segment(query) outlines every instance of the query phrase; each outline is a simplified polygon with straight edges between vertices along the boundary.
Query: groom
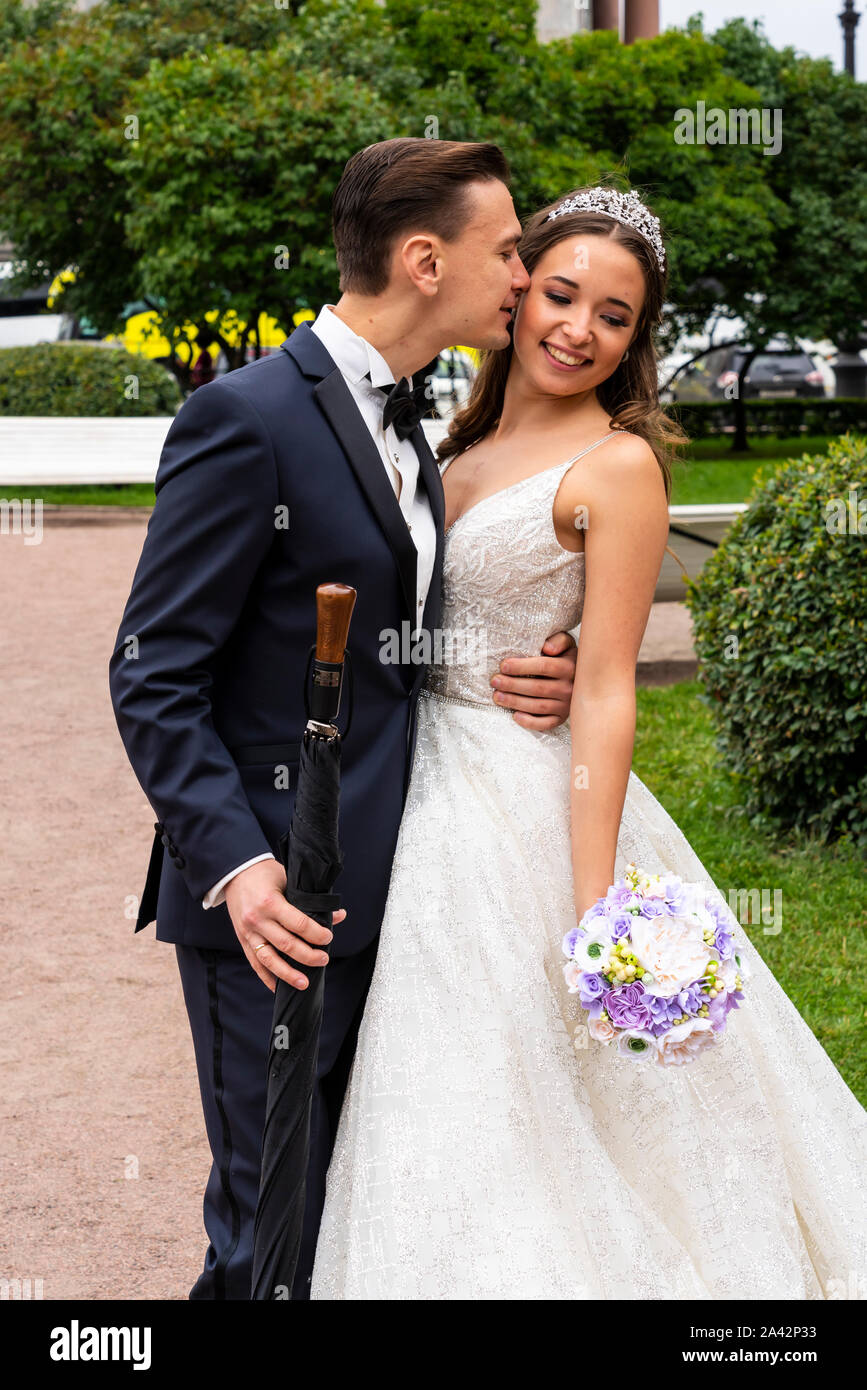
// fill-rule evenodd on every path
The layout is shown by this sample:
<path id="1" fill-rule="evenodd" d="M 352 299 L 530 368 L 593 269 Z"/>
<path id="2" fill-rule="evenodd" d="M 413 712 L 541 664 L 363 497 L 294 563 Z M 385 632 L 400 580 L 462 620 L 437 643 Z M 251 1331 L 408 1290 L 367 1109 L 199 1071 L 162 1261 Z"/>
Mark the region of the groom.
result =
<path id="1" fill-rule="evenodd" d="M 507 346 L 512 307 L 530 280 L 515 250 L 521 231 L 508 189 L 509 167 L 497 146 L 406 138 L 374 144 L 349 160 L 333 199 L 333 228 L 342 298 L 296 330 L 277 353 L 201 387 L 184 403 L 166 438 L 156 479 L 155 505 L 110 663 L 110 688 L 118 727 L 134 771 L 159 819 L 136 931 L 156 917 L 158 939 L 174 943 L 194 1043 L 200 1091 L 213 1162 L 203 1205 L 210 1244 L 193 1299 L 248 1299 L 275 976 L 304 987 L 293 961 L 319 965 L 332 934 L 286 901 L 275 848 L 292 815 L 304 710 L 303 681 L 308 649 L 315 636 L 315 590 L 320 582 L 338 580 L 358 589 L 349 640 L 356 682 L 352 732 L 343 750 L 340 827 L 345 866 L 334 887 L 343 898 L 327 971 L 302 1247 L 292 1298 L 308 1298 L 328 1165 L 373 966 L 415 743 L 416 707 L 425 667 L 385 660 L 387 631 L 436 630 L 440 618 L 445 506 L 439 472 L 407 390 L 388 391 L 456 342 L 490 348 Z M 550 728 L 568 717 L 575 657 L 573 638 L 559 633 L 545 645 L 550 655 L 504 663 L 503 701 L 528 728 Z"/>

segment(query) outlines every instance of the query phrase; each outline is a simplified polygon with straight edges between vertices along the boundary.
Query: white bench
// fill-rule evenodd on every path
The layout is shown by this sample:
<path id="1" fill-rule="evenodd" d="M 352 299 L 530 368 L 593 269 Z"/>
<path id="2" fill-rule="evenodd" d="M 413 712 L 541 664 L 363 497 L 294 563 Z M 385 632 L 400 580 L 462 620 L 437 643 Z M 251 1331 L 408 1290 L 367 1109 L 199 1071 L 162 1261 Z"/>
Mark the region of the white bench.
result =
<path id="1" fill-rule="evenodd" d="M 173 417 L 0 417 L 0 497 L 4 486 L 38 490 L 39 486 L 62 485 L 154 483 L 160 452 Z M 668 541 L 692 577 L 698 574 L 714 547 L 706 542 L 718 542 L 745 504 L 674 505 L 670 509 L 672 523 L 691 532 L 695 539 L 672 533 Z M 684 595 L 682 572 L 672 556 L 665 554 L 654 601 L 680 601 Z M 428 442 L 434 448 L 445 433 L 446 423 L 440 420 L 424 420 L 423 425 Z M 89 507 L 79 521 L 101 520 L 99 510 Z M 105 521 L 122 519 L 120 510 L 105 507 Z M 61 520 L 59 511 L 46 505 L 44 517 L 49 524 L 53 513 Z M 129 520 L 129 510 L 123 509 L 123 518 Z M 67 520 L 71 509 L 63 508 Z"/>

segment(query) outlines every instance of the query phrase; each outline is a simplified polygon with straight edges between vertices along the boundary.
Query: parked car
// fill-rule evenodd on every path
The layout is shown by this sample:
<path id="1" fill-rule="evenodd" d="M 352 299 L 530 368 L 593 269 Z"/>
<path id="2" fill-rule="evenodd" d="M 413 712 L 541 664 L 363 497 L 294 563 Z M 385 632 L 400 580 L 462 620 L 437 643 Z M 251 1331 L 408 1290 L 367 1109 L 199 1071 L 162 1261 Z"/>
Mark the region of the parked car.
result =
<path id="1" fill-rule="evenodd" d="M 826 393 L 824 379 L 810 355 L 802 349 L 769 349 L 758 354 L 751 363 L 744 381 L 744 398 L 762 398 L 824 397 Z M 726 398 L 726 389 L 736 382 L 747 350 L 742 346 L 717 346 L 681 368 L 670 382 L 666 397 L 672 401 L 683 402 L 720 400 Z"/>

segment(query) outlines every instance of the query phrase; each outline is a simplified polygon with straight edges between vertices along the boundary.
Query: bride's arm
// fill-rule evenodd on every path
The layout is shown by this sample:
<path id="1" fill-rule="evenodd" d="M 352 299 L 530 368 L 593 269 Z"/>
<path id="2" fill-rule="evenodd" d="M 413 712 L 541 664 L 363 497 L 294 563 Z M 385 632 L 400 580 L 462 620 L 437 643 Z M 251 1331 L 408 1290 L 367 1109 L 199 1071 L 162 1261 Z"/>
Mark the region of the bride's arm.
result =
<path id="1" fill-rule="evenodd" d="M 571 828 L 575 904 L 578 920 L 613 881 L 617 841 L 633 751 L 636 712 L 635 677 L 638 654 L 650 610 L 668 536 L 669 516 L 661 470 L 649 445 L 635 437 L 615 442 L 609 454 L 574 480 L 568 503 L 586 507 L 585 558 L 586 584 L 570 718 L 572 755 Z"/>

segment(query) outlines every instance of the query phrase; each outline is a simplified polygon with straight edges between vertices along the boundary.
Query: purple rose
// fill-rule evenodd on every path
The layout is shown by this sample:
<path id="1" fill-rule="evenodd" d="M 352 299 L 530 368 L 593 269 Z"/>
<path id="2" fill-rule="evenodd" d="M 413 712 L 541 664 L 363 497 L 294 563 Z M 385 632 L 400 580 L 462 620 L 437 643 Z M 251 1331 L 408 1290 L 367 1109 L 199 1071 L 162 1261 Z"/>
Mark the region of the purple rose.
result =
<path id="1" fill-rule="evenodd" d="M 602 996 L 608 987 L 608 983 L 601 973 L 582 972 L 580 984 L 580 998 L 583 1007 L 588 1007 L 590 1002 Z"/>
<path id="2" fill-rule="evenodd" d="M 631 902 L 633 895 L 633 889 L 623 880 L 618 880 L 613 887 L 609 889 L 606 900 L 609 907 L 624 908 Z"/>
<path id="3" fill-rule="evenodd" d="M 661 1031 L 666 1031 L 675 1017 L 679 1017 L 681 1010 L 678 1000 L 655 995 L 649 993 L 645 993 L 644 1001 L 654 1025 L 658 1025 Z"/>
<path id="4" fill-rule="evenodd" d="M 714 944 L 716 949 L 719 953 L 722 960 L 729 960 L 733 954 L 733 937 L 731 932 L 721 925 L 715 933 Z"/>
<path id="5" fill-rule="evenodd" d="M 743 997 L 742 991 L 731 991 L 719 994 L 716 998 L 709 1000 L 709 1011 L 708 1015 L 714 1031 L 721 1031 L 725 1026 L 728 1013 L 732 1010 L 738 1008 Z"/>
<path id="6" fill-rule="evenodd" d="M 608 987 L 608 983 L 600 973 L 584 973 L 581 977 L 579 984 L 579 997 L 582 1007 L 588 1010 L 590 1018 L 595 1019 L 599 1017 L 602 1011 L 603 1003 L 603 996 Z"/>
<path id="7" fill-rule="evenodd" d="M 642 902 L 640 912 L 644 917 L 649 918 L 664 915 L 666 910 L 664 904 L 660 899 L 650 898 Z"/>
<path id="8" fill-rule="evenodd" d="M 681 880 L 675 875 L 667 875 L 660 880 L 664 895 L 665 910 L 670 915 L 681 915 L 685 909 L 686 903 L 686 893 Z"/>
<path id="9" fill-rule="evenodd" d="M 613 1025 L 618 1028 L 627 1028 L 644 1029 L 649 1025 L 651 1018 L 646 1002 L 645 992 L 639 981 L 616 989 L 609 989 L 603 996 L 603 1003 Z"/>
<path id="10" fill-rule="evenodd" d="M 605 917 L 607 910 L 605 903 L 605 899 L 599 898 L 593 906 L 586 911 L 581 921 L 588 922 L 601 917 Z"/>
<path id="11" fill-rule="evenodd" d="M 562 947 L 563 952 L 566 957 L 571 959 L 574 954 L 575 941 L 586 933 L 580 932 L 577 926 L 571 929 L 563 938 Z"/>
<path id="12" fill-rule="evenodd" d="M 609 927 L 612 938 L 616 941 L 621 939 L 629 933 L 632 928 L 634 914 L 623 909 L 618 909 L 612 915 L 609 920 Z"/>
<path id="13" fill-rule="evenodd" d="M 676 998 L 681 1012 L 693 1015 L 697 1014 L 700 1008 L 705 1001 L 705 997 L 701 990 L 699 982 L 695 982 L 686 989 L 679 992 Z"/>
<path id="14" fill-rule="evenodd" d="M 706 905 L 709 912 L 716 922 L 719 927 L 727 927 L 731 919 L 731 913 L 724 903 L 719 901 L 716 897 L 711 897 L 709 894 L 706 899 Z"/>

